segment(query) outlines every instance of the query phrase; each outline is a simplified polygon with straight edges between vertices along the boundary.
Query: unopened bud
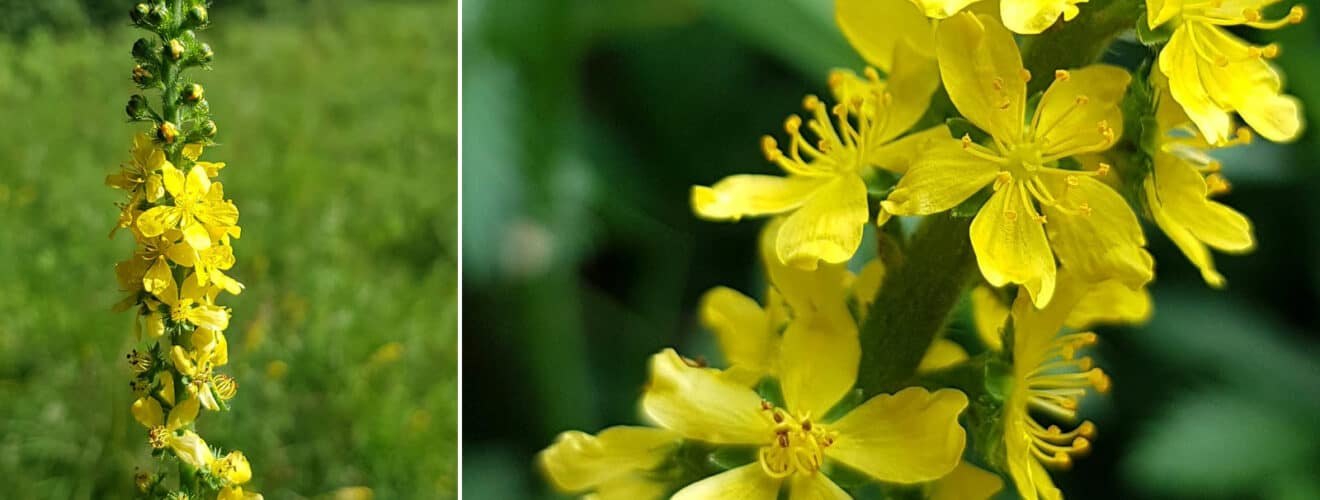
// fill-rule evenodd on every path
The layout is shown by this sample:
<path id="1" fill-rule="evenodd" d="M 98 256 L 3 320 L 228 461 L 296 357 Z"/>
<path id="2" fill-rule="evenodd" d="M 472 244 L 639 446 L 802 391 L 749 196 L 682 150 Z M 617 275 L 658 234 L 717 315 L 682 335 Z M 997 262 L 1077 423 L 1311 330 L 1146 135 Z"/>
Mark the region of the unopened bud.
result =
<path id="1" fill-rule="evenodd" d="M 184 45 L 178 39 L 172 39 L 164 48 L 166 56 L 173 60 L 177 60 L 181 59 L 185 51 Z"/>
<path id="2" fill-rule="evenodd" d="M 134 120 L 143 119 L 147 118 L 148 103 L 146 98 L 141 95 L 132 95 L 126 107 L 126 112 L 130 118 Z"/>
<path id="3" fill-rule="evenodd" d="M 144 471 L 139 470 L 135 472 L 134 478 L 135 484 L 139 491 L 143 493 L 148 493 L 155 484 L 154 476 Z"/>
<path id="4" fill-rule="evenodd" d="M 169 14 L 163 5 L 157 5 L 152 7 L 146 17 L 146 21 L 150 24 L 155 26 L 159 26 L 165 23 L 168 18 Z"/>
<path id="5" fill-rule="evenodd" d="M 132 72 L 132 80 L 139 85 L 145 86 L 151 83 L 153 79 L 153 75 L 147 68 L 140 64 L 135 66 Z"/>
<path id="6" fill-rule="evenodd" d="M 152 47 L 150 41 L 145 38 L 139 38 L 134 44 L 132 48 L 132 56 L 138 60 L 147 60 L 151 58 L 152 52 Z"/>
<path id="7" fill-rule="evenodd" d="M 210 63 L 214 58 L 214 54 L 211 47 L 208 44 L 204 43 L 201 45 L 197 55 L 197 60 L 204 64 Z"/>
<path id="8" fill-rule="evenodd" d="M 151 10 L 149 6 L 144 3 L 138 3 L 130 10 L 129 14 L 131 21 L 135 24 L 140 24 L 146 19 Z"/>
<path id="9" fill-rule="evenodd" d="M 159 139 L 167 144 L 172 144 L 178 138 L 178 129 L 172 122 L 166 121 L 160 124 L 157 129 L 157 136 Z"/>
<path id="10" fill-rule="evenodd" d="M 210 111 L 209 107 L 209 103 L 204 97 L 193 104 L 194 112 L 199 116 L 204 116 L 209 115 Z"/>
<path id="11" fill-rule="evenodd" d="M 198 5 L 189 9 L 186 15 L 186 25 L 192 27 L 205 27 L 209 22 L 209 15 L 207 9 L 203 6 Z"/>
<path id="12" fill-rule="evenodd" d="M 213 120 L 208 120 L 199 124 L 199 129 L 203 136 L 210 138 L 215 136 L 218 131 L 218 128 L 216 124 Z"/>
<path id="13" fill-rule="evenodd" d="M 195 82 L 184 87 L 181 95 L 184 100 L 188 102 L 197 102 L 203 97 L 204 91 L 203 87 Z"/>

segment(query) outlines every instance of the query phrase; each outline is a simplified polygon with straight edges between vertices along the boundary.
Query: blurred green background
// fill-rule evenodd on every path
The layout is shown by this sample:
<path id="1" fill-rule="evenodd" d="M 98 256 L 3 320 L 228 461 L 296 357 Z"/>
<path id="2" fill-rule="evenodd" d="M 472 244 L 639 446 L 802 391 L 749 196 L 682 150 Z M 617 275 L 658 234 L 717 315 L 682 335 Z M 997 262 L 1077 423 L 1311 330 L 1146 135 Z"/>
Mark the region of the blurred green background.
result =
<path id="1" fill-rule="evenodd" d="M 229 164 L 220 177 L 240 210 L 243 235 L 234 243 L 238 262 L 230 274 L 248 285 L 242 296 L 224 298 L 235 314 L 229 331 L 231 362 L 225 369 L 241 383 L 232 413 L 202 415 L 199 428 L 210 444 L 244 450 L 254 466 L 253 488 L 269 499 L 362 499 L 367 487 L 378 498 L 452 498 L 456 487 L 457 403 L 457 4 L 452 0 L 433 2 L 269 1 L 217 2 L 211 13 L 214 28 L 199 35 L 216 50 L 215 71 L 191 73 L 205 88 L 221 133 L 204 158 Z M 132 92 L 130 46 L 143 33 L 128 28 L 129 1 L 2 1 L 0 5 L 0 470 L 5 498 L 95 499 L 131 497 L 134 467 L 152 466 L 143 430 L 128 412 L 132 398 L 124 355 L 133 345 L 130 314 L 109 312 L 119 298 L 112 265 L 132 253 L 130 237 L 105 238 L 116 219 L 122 194 L 102 184 L 127 159 L 132 135 L 146 126 L 126 123 L 123 107 Z"/>
<path id="2" fill-rule="evenodd" d="M 464 475 L 466 491 L 480 498 L 552 497 L 533 467 L 533 455 L 562 430 L 596 431 L 606 426 L 640 422 L 636 407 L 648 355 L 666 345 L 715 359 L 711 337 L 695 323 L 696 301 L 710 286 L 727 285 L 758 297 L 762 288 L 753 241 L 760 223 L 720 224 L 700 221 L 690 214 L 687 189 L 736 173 L 776 173 L 757 149 L 761 134 L 781 134 L 783 117 L 798 111 L 804 93 L 825 94 L 825 72 L 832 67 L 860 68 L 860 61 L 834 26 L 829 0 L 690 0 L 686 1 L 484 0 L 464 2 L 464 392 Z M 1283 146 L 1260 142 L 1224 154 L 1226 173 L 1236 187 L 1225 200 L 1255 221 L 1259 245 L 1253 255 L 1216 257 L 1230 287 L 1221 293 L 1207 289 L 1192 266 L 1156 228 L 1147 231 L 1157 260 L 1156 314 L 1145 327 L 1104 330 L 1097 356 L 1115 382 L 1111 395 L 1089 398 L 1084 412 L 1100 426 L 1093 454 L 1057 477 L 1069 499 L 1151 498 L 1320 499 L 1320 276 L 1320 132 L 1313 127 L 1297 144 Z M 1275 32 L 1246 34 L 1259 42 L 1277 40 L 1285 49 L 1278 63 L 1288 75 L 1288 90 L 1306 101 L 1311 123 L 1320 125 L 1320 22 L 1313 20 Z M 1128 41 L 1109 56 L 1128 64 L 1142 49 Z M 965 311 L 950 328 L 964 332 L 970 328 Z"/>

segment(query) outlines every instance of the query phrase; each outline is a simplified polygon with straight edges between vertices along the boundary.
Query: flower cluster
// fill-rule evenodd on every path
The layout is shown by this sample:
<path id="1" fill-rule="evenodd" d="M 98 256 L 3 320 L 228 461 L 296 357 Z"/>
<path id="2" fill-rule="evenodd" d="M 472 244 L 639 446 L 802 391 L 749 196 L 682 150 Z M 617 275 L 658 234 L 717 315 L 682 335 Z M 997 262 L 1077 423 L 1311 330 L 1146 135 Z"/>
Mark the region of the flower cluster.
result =
<path id="1" fill-rule="evenodd" d="M 161 102 L 158 110 L 142 95 L 133 95 L 126 110 L 131 120 L 151 123 L 153 132 L 134 135 L 130 161 L 121 165 L 119 173 L 107 176 L 106 184 L 125 193 L 115 230 L 130 232 L 136 245 L 132 255 L 115 266 L 119 287 L 126 294 L 115 310 L 135 310 L 135 335 L 140 346 L 127 355 L 134 376 L 130 385 L 137 398 L 131 409 L 156 457 L 180 463 L 178 481 L 166 481 L 166 472 L 138 472 L 139 499 L 211 498 L 233 500 L 261 498 L 243 488 L 251 477 L 250 465 L 241 451 L 221 452 L 213 448 L 197 433 L 196 424 L 200 411 L 226 411 L 239 386 L 232 376 L 218 371 L 229 362 L 226 334 L 231 310 L 216 303 L 223 293 L 240 294 L 244 286 L 226 273 L 236 264 L 231 242 L 240 236 L 237 206 L 225 196 L 223 184 L 215 180 L 226 163 L 201 160 L 217 130 L 201 85 L 186 80 L 184 70 L 197 67 L 208 68 L 214 56 L 210 46 L 197 40 L 195 32 L 209 25 L 206 1 L 176 0 L 136 4 L 129 14 L 135 25 L 154 34 L 157 39 L 140 38 L 133 46 L 133 80 L 142 90 L 160 90 Z"/>
<path id="2" fill-rule="evenodd" d="M 906 497 L 987 499 L 1010 482 L 1023 499 L 1062 499 L 1048 471 L 1065 469 L 1091 449 L 1098 426 L 1079 417 L 1080 402 L 1088 393 L 1110 391 L 1111 379 L 1080 351 L 1100 340 L 1092 325 L 1143 323 L 1154 307 L 1146 287 L 1156 275 L 1141 220 L 1149 220 L 1172 240 L 1214 288 L 1224 284 L 1208 249 L 1242 253 L 1255 247 L 1249 219 L 1211 197 L 1229 190 L 1213 150 L 1249 143 L 1252 129 L 1268 140 L 1287 141 L 1301 133 L 1299 102 L 1281 93 L 1281 78 L 1267 61 L 1279 48 L 1249 46 L 1222 29 L 1233 24 L 1271 29 L 1302 20 L 1300 6 L 1273 21 L 1261 13 L 1273 0 L 1231 3 L 1156 1 L 1112 1 L 1089 19 L 1084 0 L 1003 0 L 992 10 L 973 0 L 836 0 L 836 22 L 869 67 L 829 74 L 830 101 L 808 94 L 804 113 L 785 120 L 786 141 L 764 136 L 761 151 L 785 175 L 735 175 L 691 191 L 690 204 L 698 217 L 723 222 L 768 215 L 759 248 L 768 285 L 760 301 L 727 287 L 712 288 L 701 300 L 700 322 L 715 335 L 726 365 L 716 368 L 666 349 L 653 356 L 639 407 L 651 426 L 616 426 L 595 435 L 567 431 L 539 455 L 539 465 L 558 490 L 601 498 L 778 498 L 848 498 L 861 489 Z M 1106 45 L 1129 29 L 1149 48 L 1147 59 L 1133 69 L 1094 62 L 1083 53 L 1072 63 L 1035 76 L 1023 65 L 1034 47 L 1091 37 Z M 942 337 L 943 323 L 960 300 L 970 302 L 981 345 L 966 346 Z M 871 224 L 882 249 L 872 258 L 859 251 Z M 968 279 L 930 279 L 959 270 L 958 258 L 967 260 Z M 938 317 L 939 327 L 925 331 L 906 317 Z M 891 227 L 914 221 L 895 218 L 924 217 L 915 233 Z"/>

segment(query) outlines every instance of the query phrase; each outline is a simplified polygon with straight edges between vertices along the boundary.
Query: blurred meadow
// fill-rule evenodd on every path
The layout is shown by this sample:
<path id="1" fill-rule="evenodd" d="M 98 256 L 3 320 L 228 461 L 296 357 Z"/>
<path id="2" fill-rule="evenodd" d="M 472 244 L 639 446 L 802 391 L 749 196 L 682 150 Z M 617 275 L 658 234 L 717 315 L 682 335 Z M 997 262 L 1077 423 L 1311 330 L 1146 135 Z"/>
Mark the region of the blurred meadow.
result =
<path id="1" fill-rule="evenodd" d="M 237 264 L 230 273 L 248 288 L 223 303 L 233 308 L 228 368 L 241 386 L 230 413 L 203 415 L 198 424 L 213 445 L 242 449 L 253 463 L 253 488 L 271 499 L 453 498 L 456 487 L 457 327 L 457 3 L 450 0 L 429 2 L 215 2 L 212 29 L 199 33 L 216 51 L 215 71 L 191 73 L 204 86 L 221 133 L 204 158 L 229 164 L 220 178 L 241 212 L 242 238 L 234 242 Z M 112 265 L 132 252 L 131 237 L 108 238 L 122 194 L 102 184 L 128 157 L 132 135 L 147 126 L 126 123 L 123 107 L 132 92 L 130 46 L 143 33 L 129 29 L 126 13 L 132 2 L 74 1 L 27 2 L 3 0 L 0 13 L 0 477 L 5 477 L 3 498 L 98 499 L 130 498 L 134 467 L 153 467 L 143 429 L 132 419 L 125 353 L 134 347 L 130 314 L 109 311 L 119 298 Z"/>
<path id="2" fill-rule="evenodd" d="M 721 284 L 758 297 L 764 286 L 754 248 L 759 220 L 728 224 L 699 221 L 690 213 L 688 188 L 736 173 L 779 173 L 761 157 L 758 140 L 764 134 L 782 135 L 782 119 L 799 111 L 803 94 L 827 94 L 826 73 L 831 67 L 861 68 L 861 61 L 838 32 L 829 0 L 687 0 L 683 1 L 481 0 L 464 2 L 464 394 L 464 485 L 477 498 L 556 498 L 535 469 L 533 456 L 560 432 L 642 422 L 636 404 L 646 373 L 646 357 L 664 346 L 718 361 L 713 338 L 696 323 L 696 304 L 703 291 Z M 1286 90 L 1304 101 L 1312 128 L 1294 145 L 1259 142 L 1223 154 L 1225 173 L 1235 186 L 1224 201 L 1252 218 L 1259 246 L 1248 256 L 1215 256 L 1230 286 L 1218 292 L 1203 284 L 1197 271 L 1153 225 L 1146 230 L 1157 265 L 1154 318 L 1142 327 L 1103 329 L 1095 357 L 1114 380 L 1112 393 L 1087 398 L 1083 411 L 1100 429 L 1092 454 L 1055 476 L 1069 499 L 1320 499 L 1320 288 L 1320 38 L 1320 21 L 1310 20 L 1274 32 L 1243 31 L 1256 42 L 1279 41 L 1284 51 L 1276 61 L 1289 78 Z M 1105 57 L 1111 63 L 1134 65 L 1144 49 L 1129 37 Z M 955 339 L 972 339 L 970 316 L 964 309 L 949 327 Z"/>

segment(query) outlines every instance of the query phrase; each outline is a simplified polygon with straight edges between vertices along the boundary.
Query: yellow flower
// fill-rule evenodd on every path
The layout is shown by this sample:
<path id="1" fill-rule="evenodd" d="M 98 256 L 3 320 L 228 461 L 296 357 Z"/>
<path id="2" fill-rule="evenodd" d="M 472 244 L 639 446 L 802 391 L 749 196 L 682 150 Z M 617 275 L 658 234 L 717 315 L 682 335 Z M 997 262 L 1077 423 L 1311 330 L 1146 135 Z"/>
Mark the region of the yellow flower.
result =
<path id="1" fill-rule="evenodd" d="M 885 82 L 869 67 L 864 80 L 847 72 L 835 72 L 829 81 L 839 103 L 831 108 L 814 96 L 807 96 L 803 105 L 810 114 L 805 127 L 819 139 L 814 142 L 803 137 L 801 116 L 793 115 L 784 124 L 790 139 L 787 155 L 769 135 L 761 141 L 766 158 L 790 175 L 786 177 L 762 175 L 732 175 L 709 187 L 693 186 L 690 203 L 698 216 L 712 220 L 736 221 L 747 216 L 788 214 L 776 239 L 776 254 L 781 262 L 805 269 L 814 269 L 819 262 L 840 263 L 847 261 L 858 248 L 869 213 L 865 178 L 873 174 L 875 167 L 903 171 L 917 144 L 930 140 L 932 132 L 914 134 L 902 139 L 897 139 L 922 117 L 939 82 L 935 64 L 905 40 L 870 45 L 863 55 L 869 58 L 875 46 L 893 50 L 874 63 L 891 69 Z"/>
<path id="2" fill-rule="evenodd" d="M 173 197 L 173 204 L 153 207 L 142 213 L 137 220 L 137 226 L 144 237 L 153 237 L 161 235 L 167 230 L 177 228 L 182 230 L 184 241 L 198 251 L 210 247 L 212 242 L 211 231 L 226 231 L 237 224 L 238 211 L 232 202 L 223 199 L 223 186 L 220 182 L 212 183 L 208 177 L 204 168 L 191 168 L 186 175 L 172 165 L 166 164 L 162 166 L 162 176 L 166 191 Z"/>
<path id="3" fill-rule="evenodd" d="M 928 496 L 928 500 L 988 500 L 1001 490 L 1003 486 L 1003 481 L 999 476 L 963 461 L 950 474 L 936 481 L 931 485 Z"/>
<path id="4" fill-rule="evenodd" d="M 1277 55 L 1279 48 L 1272 44 L 1260 47 L 1250 45 L 1225 30 L 1226 26 L 1247 26 L 1264 29 L 1275 29 L 1300 22 L 1304 16 L 1304 8 L 1295 5 L 1283 19 L 1265 20 L 1260 12 L 1278 0 L 1247 0 L 1235 2 L 1194 2 L 1183 0 L 1147 0 L 1148 25 L 1153 29 L 1166 23 L 1175 23 L 1174 32 L 1159 56 L 1159 69 L 1168 78 L 1173 98 L 1179 103 L 1211 144 L 1223 144 L 1232 138 L 1233 126 L 1230 113 L 1237 112 L 1246 123 L 1267 139 L 1278 142 L 1294 140 L 1300 133 L 1303 119 L 1299 101 L 1291 96 L 1281 94 L 1282 78 L 1267 60 Z"/>
<path id="5" fill-rule="evenodd" d="M 1131 77 L 1123 69 L 1098 64 L 1071 72 L 1060 70 L 1040 100 L 1030 124 L 1025 127 L 1027 74 L 1011 34 L 990 17 L 962 13 L 941 22 L 936 35 L 940 69 L 950 98 L 963 116 L 995 139 L 990 147 L 975 144 L 968 138 L 935 142 L 900 181 L 882 206 L 885 211 L 899 215 L 925 215 L 949 210 L 990 184 L 994 192 L 971 224 L 970 235 L 981 272 L 991 285 L 1022 284 L 1039 307 L 1048 303 L 1055 289 L 1056 262 L 1095 282 L 1116 277 L 1134 289 L 1152 279 L 1152 259 L 1143 248 L 1145 242 L 1137 218 L 1120 194 L 1093 177 L 1106 174 L 1107 168 L 1094 172 L 1061 169 L 1054 163 L 1070 156 L 1109 149 L 1121 133 L 1122 116 L 1118 106 Z"/>
<path id="6" fill-rule="evenodd" d="M 229 315 L 228 309 L 213 304 L 215 290 L 204 286 L 191 274 L 185 277 L 181 290 L 174 279 L 173 274 L 164 256 L 158 256 L 143 277 L 144 289 L 154 295 L 160 302 L 169 307 L 170 318 L 176 322 L 189 322 L 199 327 L 215 330 L 223 330 L 228 327 Z"/>
<path id="7" fill-rule="evenodd" d="M 213 285 L 221 288 L 234 295 L 240 294 L 244 287 L 241 283 L 227 275 L 223 271 L 230 269 L 235 263 L 232 247 L 228 242 L 228 237 L 221 236 L 220 243 L 199 250 L 189 245 L 172 245 L 166 252 L 170 259 L 181 265 L 194 268 L 196 278 L 201 285 Z"/>
<path id="8" fill-rule="evenodd" d="M 707 478 L 683 488 L 672 497 L 680 500 L 715 498 L 774 499 L 786 481 L 793 498 L 849 498 L 822 471 L 827 459 L 847 465 L 878 480 L 906 484 L 935 480 L 950 472 L 959 462 L 966 436 L 956 419 L 968 403 L 966 396 L 957 390 L 943 389 L 932 393 L 923 388 L 907 388 L 895 394 L 874 397 L 832 423 L 819 420 L 854 384 L 859 354 L 856 342 L 836 342 L 829 333 L 790 328 L 784 335 L 781 380 L 786 406 L 780 409 L 760 398 L 752 389 L 721 376 L 718 371 L 691 366 L 669 348 L 651 358 L 651 378 L 642 400 L 643 411 L 656 423 L 689 439 L 716 444 L 760 446 L 757 461 Z"/>
<path id="9" fill-rule="evenodd" d="M 197 399 L 187 399 L 171 409 L 166 419 L 159 403 L 153 396 L 143 396 L 133 403 L 131 410 L 136 420 L 149 430 L 148 435 L 152 447 L 157 449 L 168 448 L 182 461 L 197 469 L 207 466 L 212 462 L 213 456 L 207 444 L 194 432 L 185 428 L 195 420 L 199 410 L 199 403 Z"/>
<path id="10" fill-rule="evenodd" d="M 1145 179 L 1143 192 L 1150 214 L 1157 224 L 1201 272 L 1203 279 L 1210 285 L 1217 288 L 1224 286 L 1224 278 L 1216 270 L 1208 247 L 1232 253 L 1244 253 L 1252 250 L 1255 244 L 1251 223 L 1245 216 L 1225 205 L 1211 200 L 1207 197 L 1227 191 L 1228 185 L 1218 173 L 1221 165 L 1206 153 L 1214 148 L 1192 128 L 1186 127 L 1188 120 L 1179 107 L 1169 99 L 1167 92 L 1163 92 L 1157 104 L 1157 120 L 1161 132 L 1157 150 L 1153 154 L 1153 171 Z M 1239 134 L 1239 138 L 1226 144 L 1243 143 L 1249 140 L 1249 135 Z"/>
<path id="11" fill-rule="evenodd" d="M 702 324 L 714 333 L 729 367 L 723 372 L 725 376 L 749 386 L 755 385 L 761 378 L 779 376 L 781 332 L 794 321 L 819 323 L 819 327 L 841 331 L 856 339 L 856 326 L 846 303 L 851 288 L 863 311 L 874 296 L 883 270 L 878 260 L 868 265 L 861 279 L 855 277 L 841 264 L 820 265 L 813 271 L 806 271 L 780 263 L 776 255 L 776 239 L 784 219 L 775 218 L 763 228 L 760 237 L 760 253 L 770 285 L 764 309 L 753 299 L 727 287 L 716 287 L 702 297 L 700 311 Z"/>
<path id="12" fill-rule="evenodd" d="M 649 500 L 662 498 L 668 487 L 667 482 L 648 475 L 672 456 L 681 442 L 681 436 L 669 430 L 642 427 L 617 426 L 606 429 L 595 436 L 575 431 L 561 433 L 552 445 L 539 453 L 538 462 L 548 479 L 559 490 L 568 493 L 594 492 L 601 499 Z"/>
<path id="13" fill-rule="evenodd" d="M 1089 0 L 999 0 L 999 13 L 1004 25 L 1013 32 L 1026 35 L 1038 34 L 1055 24 L 1060 17 L 1069 22 L 1079 14 L 1078 4 L 1085 3 Z M 954 15 L 970 5 L 979 3 L 981 0 L 910 0 L 930 17 L 937 19 L 944 19 Z"/>
<path id="14" fill-rule="evenodd" d="M 222 478 L 232 486 L 242 485 L 251 479 L 251 469 L 248 461 L 242 452 L 238 451 L 232 451 L 224 457 L 215 460 L 211 462 L 210 469 L 212 475 Z"/>
<path id="15" fill-rule="evenodd" d="M 1013 386 L 1004 408 L 1004 440 L 1009 472 L 1024 500 L 1060 500 L 1062 495 L 1054 485 L 1045 467 L 1065 468 L 1071 465 L 1072 457 L 1088 451 L 1096 427 L 1087 420 L 1065 433 L 1056 425 L 1045 426 L 1037 422 L 1031 412 L 1043 414 L 1064 422 L 1074 422 L 1077 415 L 1078 401 L 1090 389 L 1106 393 L 1111 383 L 1102 371 L 1093 367 L 1090 357 L 1076 357 L 1078 349 L 1096 343 L 1096 335 L 1090 332 L 1057 335 L 1073 307 L 1084 297 L 1086 292 L 1084 283 L 1068 279 L 1062 282 L 1054 300 L 1045 309 L 1037 309 L 1025 296 L 1019 296 L 1013 307 L 1014 336 L 1013 353 Z"/>
<path id="16" fill-rule="evenodd" d="M 906 44 L 905 50 L 913 49 L 933 59 L 934 24 L 908 0 L 835 0 L 835 22 L 855 50 L 871 65 L 887 73 L 892 73 L 896 48 Z M 885 29 L 876 29 L 881 25 Z"/>
<path id="17" fill-rule="evenodd" d="M 131 151 L 132 161 L 127 164 L 122 164 L 120 173 L 107 176 L 105 182 L 108 186 L 130 192 L 135 195 L 141 195 L 147 202 L 154 202 L 165 194 L 162 178 L 159 172 L 164 165 L 173 165 L 166 159 L 164 151 L 155 145 L 147 134 L 139 133 L 134 136 L 133 141 L 134 145 Z"/>

